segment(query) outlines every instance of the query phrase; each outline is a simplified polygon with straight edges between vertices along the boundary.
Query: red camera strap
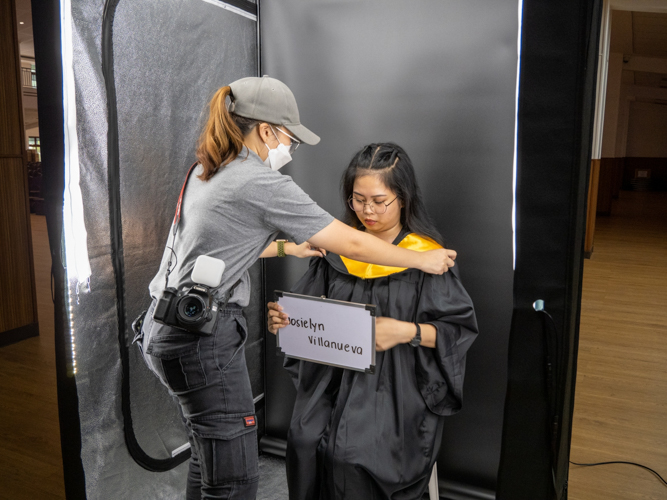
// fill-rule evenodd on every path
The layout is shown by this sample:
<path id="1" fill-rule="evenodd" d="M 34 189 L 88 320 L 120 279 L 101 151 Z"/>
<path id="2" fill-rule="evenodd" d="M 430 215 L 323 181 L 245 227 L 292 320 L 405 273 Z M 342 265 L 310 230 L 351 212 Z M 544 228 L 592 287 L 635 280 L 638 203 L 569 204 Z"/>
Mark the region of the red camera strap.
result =
<path id="1" fill-rule="evenodd" d="M 174 235 L 177 227 L 180 220 L 181 214 L 181 210 L 184 193 L 189 177 L 193 170 L 195 166 L 197 166 L 199 162 L 195 162 L 190 168 L 187 174 L 180 193 L 177 204 L 174 220 Z"/>
<path id="2" fill-rule="evenodd" d="M 175 254 L 173 248 L 181 215 L 182 203 L 186 186 L 193 169 L 200 163 L 198 162 L 194 162 L 188 171 L 185 179 L 178 199 L 173 225 L 173 235 L 171 251 L 172 253 L 169 258 L 169 259 L 165 276 L 165 288 L 168 288 L 168 280 L 171 273 L 171 256 Z M 235 284 L 231 287 L 230 292 L 224 303 L 223 309 L 225 308 L 235 289 L 241 282 L 243 278 L 239 278 Z"/>
<path id="3" fill-rule="evenodd" d="M 198 162 L 195 162 L 189 169 L 183 184 L 178 200 L 173 225 L 172 247 L 167 246 L 171 251 L 171 253 L 167 265 L 167 269 L 165 275 L 165 288 L 169 287 L 168 286 L 168 280 L 172 270 L 172 262 L 171 258 L 175 255 L 173 247 L 176 237 L 178 226 L 180 221 L 182 204 L 185 189 L 191 173 Z"/>

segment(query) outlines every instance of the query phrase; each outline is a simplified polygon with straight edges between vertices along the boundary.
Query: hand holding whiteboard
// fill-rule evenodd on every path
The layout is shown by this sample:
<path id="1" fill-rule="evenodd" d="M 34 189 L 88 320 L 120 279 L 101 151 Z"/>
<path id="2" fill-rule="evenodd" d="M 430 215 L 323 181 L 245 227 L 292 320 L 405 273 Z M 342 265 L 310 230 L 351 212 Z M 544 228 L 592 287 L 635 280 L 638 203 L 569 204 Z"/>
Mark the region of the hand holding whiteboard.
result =
<path id="1" fill-rule="evenodd" d="M 289 325 L 278 330 L 277 337 L 277 353 L 290 357 L 374 374 L 375 362 L 375 306 L 276 291 L 276 300 L 289 316 Z"/>

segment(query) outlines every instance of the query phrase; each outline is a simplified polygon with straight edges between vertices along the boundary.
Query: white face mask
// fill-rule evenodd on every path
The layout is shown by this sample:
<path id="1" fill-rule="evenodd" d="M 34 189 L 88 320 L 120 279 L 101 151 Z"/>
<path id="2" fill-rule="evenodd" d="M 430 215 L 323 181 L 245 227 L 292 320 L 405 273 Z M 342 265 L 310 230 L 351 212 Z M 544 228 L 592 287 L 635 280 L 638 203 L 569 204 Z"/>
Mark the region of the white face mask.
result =
<path id="1" fill-rule="evenodd" d="M 272 149 L 265 143 L 268 150 L 268 156 L 264 163 L 272 169 L 277 171 L 292 160 L 291 155 L 289 151 L 289 146 L 288 146 L 280 142 L 276 148 Z M 278 138 L 275 132 L 271 126 L 271 128 L 277 140 Z"/>

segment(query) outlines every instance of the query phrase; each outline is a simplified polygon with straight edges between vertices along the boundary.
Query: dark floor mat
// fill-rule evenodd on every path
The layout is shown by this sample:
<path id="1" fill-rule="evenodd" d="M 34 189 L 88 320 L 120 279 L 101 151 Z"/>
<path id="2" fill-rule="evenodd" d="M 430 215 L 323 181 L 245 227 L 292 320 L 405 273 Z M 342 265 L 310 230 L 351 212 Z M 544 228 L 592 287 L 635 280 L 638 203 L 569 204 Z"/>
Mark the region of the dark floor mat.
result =
<path id="1" fill-rule="evenodd" d="M 265 454 L 259 457 L 259 465 L 260 477 L 258 491 L 256 500 L 288 500 L 288 492 L 286 480 L 285 465 L 285 459 L 281 457 L 277 457 L 272 455 Z"/>

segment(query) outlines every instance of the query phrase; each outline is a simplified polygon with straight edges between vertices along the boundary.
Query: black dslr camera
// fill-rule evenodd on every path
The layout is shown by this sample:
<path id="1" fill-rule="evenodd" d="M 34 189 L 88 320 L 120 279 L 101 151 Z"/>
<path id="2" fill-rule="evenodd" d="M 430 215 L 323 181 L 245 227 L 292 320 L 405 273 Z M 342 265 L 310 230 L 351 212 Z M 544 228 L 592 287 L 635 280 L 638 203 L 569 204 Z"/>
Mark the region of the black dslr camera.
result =
<path id="1" fill-rule="evenodd" d="M 197 284 L 189 288 L 183 287 L 180 291 L 172 287 L 165 287 L 155 306 L 153 319 L 159 323 L 204 335 L 210 335 L 216 322 L 219 305 L 211 292 L 220 286 L 225 265 L 222 260 L 201 254 L 196 261 L 191 276 L 192 281 Z M 167 274 L 167 282 L 170 271 L 168 267 Z"/>
<path id="2" fill-rule="evenodd" d="M 213 330 L 218 309 L 218 304 L 211 295 L 208 287 L 201 285 L 195 285 L 190 288 L 185 288 L 180 291 L 171 287 L 165 289 L 157 302 L 152 319 L 160 323 L 204 335 L 210 335 Z"/>

